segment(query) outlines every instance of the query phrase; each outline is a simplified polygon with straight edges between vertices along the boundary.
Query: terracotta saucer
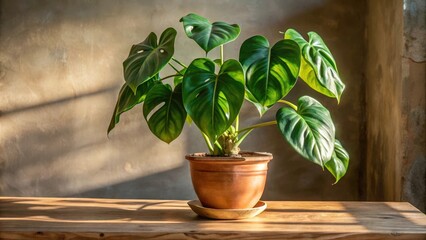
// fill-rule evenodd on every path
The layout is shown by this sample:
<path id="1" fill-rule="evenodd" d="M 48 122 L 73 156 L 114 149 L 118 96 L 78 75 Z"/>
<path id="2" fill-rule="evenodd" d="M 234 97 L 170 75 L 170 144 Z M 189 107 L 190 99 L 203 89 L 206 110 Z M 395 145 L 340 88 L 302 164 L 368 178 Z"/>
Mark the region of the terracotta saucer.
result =
<path id="1" fill-rule="evenodd" d="M 265 210 L 267 206 L 266 202 L 259 201 L 253 208 L 239 209 L 219 209 L 209 208 L 203 207 L 199 200 L 192 200 L 187 203 L 194 212 L 201 216 L 214 219 L 242 219 L 251 218 L 259 214 Z"/>

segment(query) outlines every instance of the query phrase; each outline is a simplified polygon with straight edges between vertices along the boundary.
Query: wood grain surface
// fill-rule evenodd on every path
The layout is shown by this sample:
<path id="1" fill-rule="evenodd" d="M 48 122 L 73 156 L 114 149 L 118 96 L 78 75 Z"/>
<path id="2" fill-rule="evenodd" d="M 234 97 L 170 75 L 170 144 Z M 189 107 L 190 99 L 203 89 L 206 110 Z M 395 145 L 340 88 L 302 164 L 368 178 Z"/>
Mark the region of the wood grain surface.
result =
<path id="1" fill-rule="evenodd" d="M 144 200 L 69 198 L 32 198 L 0 197 L 0 239 L 160 239 L 331 239 L 426 239 L 426 216 L 408 203 L 402 202 L 329 202 L 297 201 L 267 201 L 268 207 L 265 211 L 255 218 L 242 220 L 211 220 L 199 217 L 188 207 L 187 201 L 177 200 Z"/>

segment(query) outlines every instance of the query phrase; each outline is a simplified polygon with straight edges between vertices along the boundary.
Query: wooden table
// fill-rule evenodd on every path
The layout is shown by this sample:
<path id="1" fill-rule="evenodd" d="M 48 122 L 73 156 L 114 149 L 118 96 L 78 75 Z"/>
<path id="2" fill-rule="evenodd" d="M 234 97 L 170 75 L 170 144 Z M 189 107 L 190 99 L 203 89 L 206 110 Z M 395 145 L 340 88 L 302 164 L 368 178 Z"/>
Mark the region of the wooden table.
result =
<path id="1" fill-rule="evenodd" d="M 0 239 L 147 239 L 231 239 L 235 238 L 244 239 L 358 239 L 426 239 L 426 216 L 408 203 L 386 202 L 336 202 L 288 201 L 269 201 L 267 210 L 255 218 L 244 220 L 211 220 L 199 217 L 187 207 L 187 201 L 175 200 L 134 200 L 112 199 L 56 198 L 32 198 L 0 197 Z"/>

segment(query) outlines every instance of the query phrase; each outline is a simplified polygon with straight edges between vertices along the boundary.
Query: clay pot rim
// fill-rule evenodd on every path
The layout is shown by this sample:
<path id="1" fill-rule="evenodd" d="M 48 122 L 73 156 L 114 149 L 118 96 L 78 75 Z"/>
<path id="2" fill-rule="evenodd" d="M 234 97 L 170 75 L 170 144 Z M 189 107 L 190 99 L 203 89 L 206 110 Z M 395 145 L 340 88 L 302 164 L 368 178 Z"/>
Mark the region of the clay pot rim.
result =
<path id="1" fill-rule="evenodd" d="M 257 162 L 268 161 L 272 160 L 273 156 L 271 153 L 263 152 L 259 152 L 241 151 L 239 154 L 242 156 L 215 156 L 209 155 L 206 153 L 194 153 L 186 155 L 185 158 L 190 161 L 211 162 L 219 162 L 223 163 L 228 162 L 232 163 L 239 162 Z"/>

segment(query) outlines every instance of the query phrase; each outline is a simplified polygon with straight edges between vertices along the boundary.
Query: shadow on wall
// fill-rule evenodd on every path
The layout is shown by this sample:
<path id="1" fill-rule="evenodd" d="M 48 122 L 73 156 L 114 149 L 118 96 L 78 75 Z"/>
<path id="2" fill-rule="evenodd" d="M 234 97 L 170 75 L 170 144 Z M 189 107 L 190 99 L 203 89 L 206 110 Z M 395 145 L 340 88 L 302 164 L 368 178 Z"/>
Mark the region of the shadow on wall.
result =
<path id="1" fill-rule="evenodd" d="M 88 164 L 77 161 L 77 157 L 88 156 L 106 159 L 108 152 L 97 151 L 105 145 L 101 139 L 92 138 L 78 139 L 75 135 L 75 129 L 84 122 L 85 116 L 81 116 L 83 120 L 77 120 L 75 115 L 69 114 L 82 105 L 92 102 L 104 101 L 106 96 L 117 90 L 113 86 L 93 92 L 79 95 L 37 105 L 33 105 L 1 112 L 0 117 L 0 122 L 3 127 L 1 131 L 1 139 L 0 171 L 1 175 L 0 192 L 3 195 L 26 196 L 52 196 L 59 195 L 68 188 L 66 183 L 71 178 L 85 177 L 80 174 L 84 171 L 94 171 L 102 166 L 106 162 L 92 162 Z M 88 133 L 94 134 L 93 129 L 87 129 Z"/>
<path id="2" fill-rule="evenodd" d="M 21 118 L 32 123 L 21 132 L 3 131 L 2 152 L 0 159 L 0 170 L 1 174 L 0 189 L 1 195 L 18 196 L 68 196 L 74 193 L 90 197 L 120 197 L 133 198 L 137 197 L 156 198 L 163 197 L 191 198 L 191 187 L 181 185 L 189 185 L 189 176 L 184 167 L 175 167 L 181 165 L 181 161 L 169 161 L 165 158 L 166 166 L 158 162 L 158 156 L 139 163 L 141 159 L 137 157 L 140 153 L 136 145 L 129 144 L 129 139 L 141 130 L 140 122 L 135 120 L 123 119 L 129 122 L 124 130 L 114 135 L 114 139 L 108 140 L 106 136 L 106 127 L 107 123 L 87 128 L 82 139 L 76 135 L 76 130 L 84 129 L 90 119 L 84 116 L 82 120 L 76 122 L 75 116 L 65 113 L 61 115 L 61 111 L 71 111 L 75 108 L 94 102 L 98 103 L 105 102 L 105 98 L 116 94 L 116 88 L 108 88 L 100 91 L 80 95 L 74 98 L 66 98 L 51 102 L 18 109 L 1 113 L 0 122 L 5 123 L 16 118 Z M 162 144 L 151 135 L 145 137 L 143 133 L 140 139 L 133 139 L 135 143 L 146 145 L 154 149 L 157 144 Z M 95 190 L 84 193 L 86 189 L 95 189 L 106 185 L 106 190 Z M 114 154 L 115 148 L 122 150 L 124 154 Z M 174 168 L 161 174 L 151 174 Z M 152 154 L 148 148 L 144 153 L 148 155 Z M 155 163 L 156 167 L 146 167 Z M 32 121 L 37 118 L 41 123 Z M 97 118 L 94 122 L 102 122 Z M 124 182 L 119 185 L 115 182 Z"/>
<path id="3" fill-rule="evenodd" d="M 57 107 L 61 104 L 65 104 L 65 103 L 80 99 L 81 98 L 91 97 L 96 95 L 105 94 L 109 92 L 113 92 L 115 93 L 118 87 L 119 86 L 112 86 L 114 87 L 110 87 L 102 89 L 92 92 L 80 94 L 77 95 L 79 96 L 66 97 L 52 101 L 39 104 L 25 106 L 23 107 L 19 107 L 9 110 L 4 111 L 0 111 L 0 118 L 3 117 L 8 117 L 16 114 L 23 113 L 27 111 L 40 111 L 40 109 L 45 108 L 53 108 Z"/>

